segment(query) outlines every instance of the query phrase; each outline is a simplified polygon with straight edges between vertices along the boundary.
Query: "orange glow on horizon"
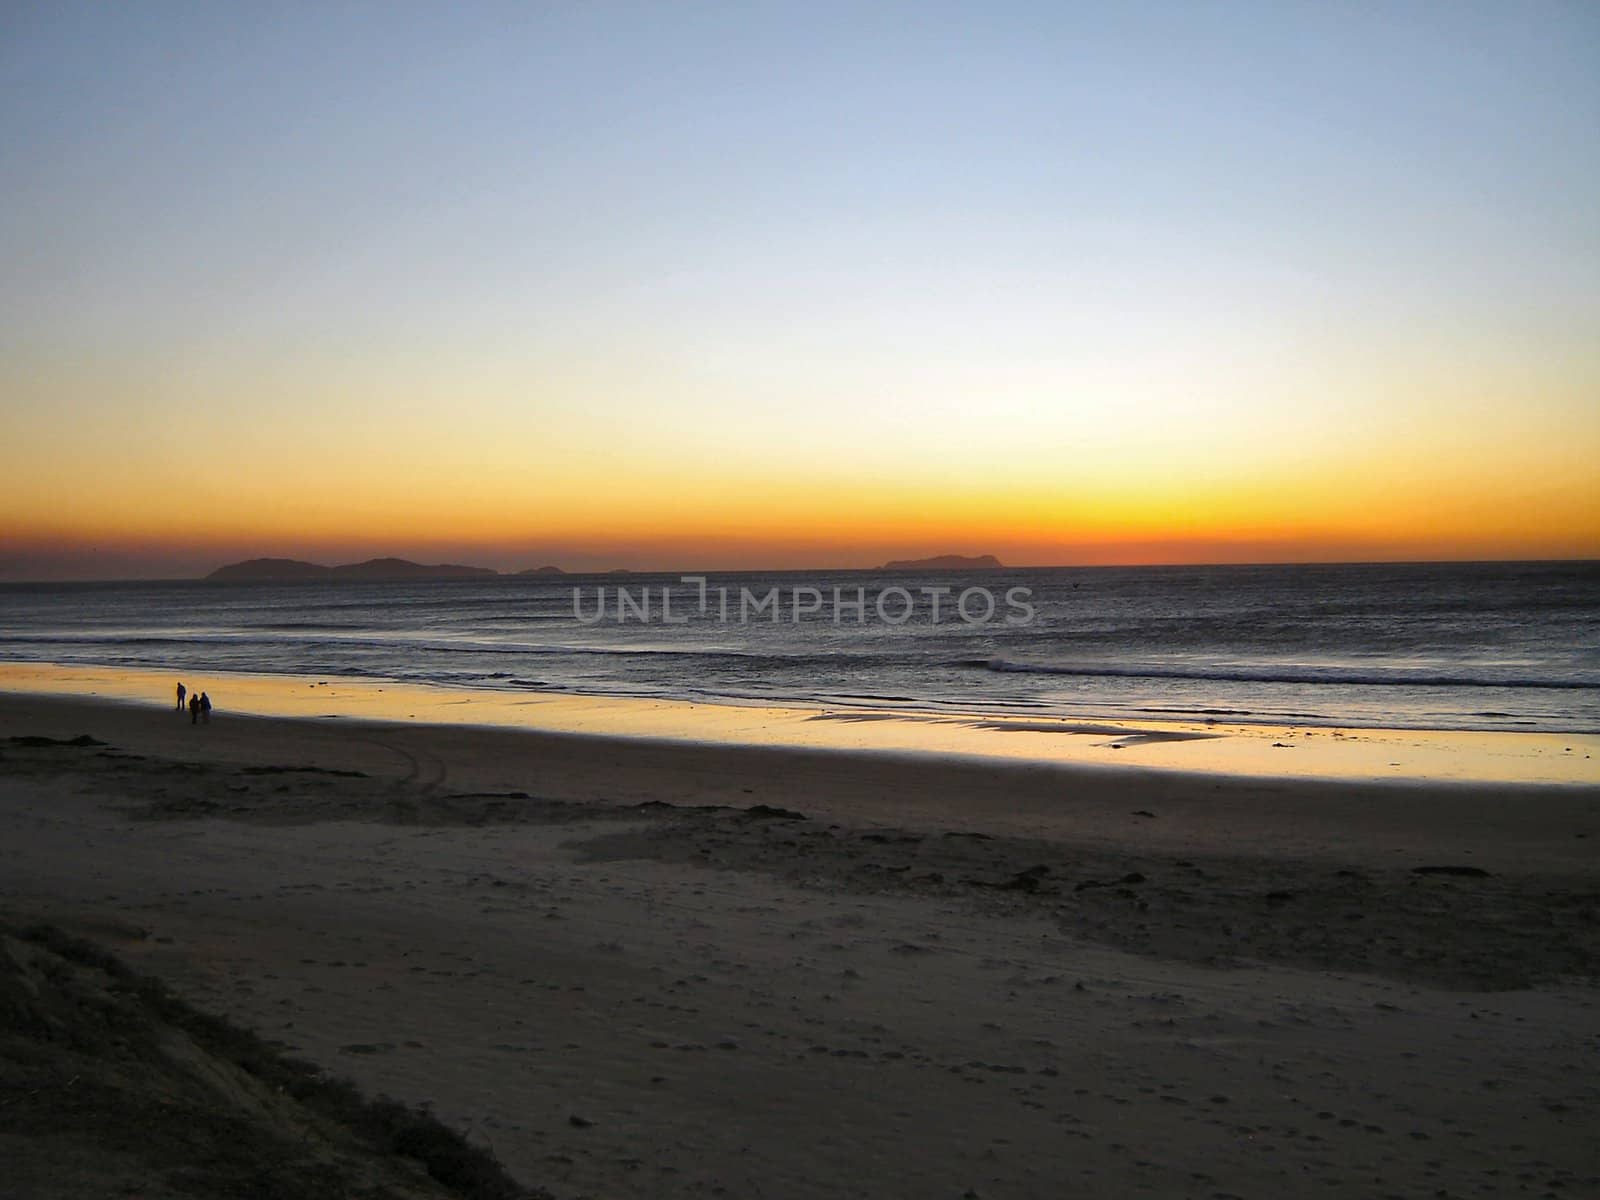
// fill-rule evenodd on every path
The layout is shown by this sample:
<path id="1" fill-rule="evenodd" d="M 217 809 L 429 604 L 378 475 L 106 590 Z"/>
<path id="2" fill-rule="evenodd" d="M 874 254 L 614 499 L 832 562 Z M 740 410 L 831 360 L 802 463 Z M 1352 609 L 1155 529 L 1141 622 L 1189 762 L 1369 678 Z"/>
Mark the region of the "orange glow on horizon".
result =
<path id="1" fill-rule="evenodd" d="M 737 570 L 872 567 L 890 559 L 947 554 L 993 554 L 1009 566 L 1072 566 L 1220 563 L 1600 558 L 1600 513 L 1591 497 L 1586 505 L 1570 504 L 1567 524 L 1551 520 L 1554 508 L 1535 504 L 1473 521 L 1474 514 L 1416 512 L 1417 523 L 1384 522 L 1380 511 L 1348 513 L 1345 522 L 1297 520 L 1291 515 L 1230 524 L 1189 512 L 1165 521 L 1148 509 L 1117 519 L 1107 511 L 1098 523 L 1042 506 L 1013 521 L 998 504 L 913 510 L 914 503 L 853 514 L 843 503 L 800 523 L 782 509 L 720 521 L 713 516 L 632 522 L 604 512 L 592 524 L 518 523 L 502 518 L 412 525 L 403 515 L 342 528 L 333 522 L 307 528 L 264 521 L 249 529 L 169 520 L 150 530 L 131 517 L 102 529 L 61 527 L 0 533 L 0 578 L 166 576 L 197 575 L 230 561 L 254 557 L 286 557 L 328 563 L 392 556 L 428 562 L 452 561 L 510 571 L 553 563 L 572 572 L 626 567 L 643 570 Z"/>
<path id="2" fill-rule="evenodd" d="M 517 569 L 550 563 L 574 569 L 768 569 L 872 566 L 885 560 L 947 553 L 994 554 L 1009 565 L 1535 558 L 1600 558 L 1600 493 L 1580 444 L 1537 462 L 1507 454 L 1497 470 L 1474 473 L 1455 463 L 1326 460 L 1223 471 L 1178 463 L 1165 478 L 1144 463 L 1054 478 L 1033 466 L 1005 476 L 995 466 L 947 478 L 932 470 L 875 479 L 798 466 L 785 475 L 736 468 L 714 473 L 635 456 L 635 470 L 601 471 L 591 462 L 507 471 L 375 471 L 371 462 L 323 473 L 270 464 L 249 473 L 181 476 L 177 504 L 153 474 L 136 482 L 127 463 L 61 482 L 17 471 L 0 489 L 9 518 L 0 529 L 0 577 L 26 578 L 33 572 L 95 575 L 95 562 L 116 564 L 115 573 L 191 575 L 237 559 L 270 555 L 333 563 L 388 555 Z"/>
<path id="3" fill-rule="evenodd" d="M 1600 557 L 1600 311 L 1594 22 L 1587 7 L 1424 12 L 1406 20 L 1314 4 L 1228 14 L 1174 4 L 1083 19 L 1065 6 L 919 14 L 917 37 L 887 37 L 882 17 L 820 22 L 803 4 L 696 19 L 361 22 L 297 7 L 197 23 L 134 4 L 87 23 L 43 5 L 0 44 L 8 202 L 0 210 L 0 578 L 189 575 L 260 554 L 339 562 L 384 555 L 497 566 L 805 568 L 964 552 L 1025 564 Z"/>

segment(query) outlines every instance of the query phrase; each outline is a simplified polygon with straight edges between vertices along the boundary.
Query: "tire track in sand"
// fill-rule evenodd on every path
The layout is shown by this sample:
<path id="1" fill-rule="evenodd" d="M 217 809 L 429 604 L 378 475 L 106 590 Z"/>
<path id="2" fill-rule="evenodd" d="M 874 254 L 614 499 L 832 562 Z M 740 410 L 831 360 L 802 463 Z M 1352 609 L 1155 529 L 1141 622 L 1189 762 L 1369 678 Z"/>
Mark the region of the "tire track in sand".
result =
<path id="1" fill-rule="evenodd" d="M 406 765 L 406 773 L 394 781 L 391 786 L 394 804 L 414 809 L 417 802 L 433 800 L 448 779 L 449 769 L 445 760 L 429 752 L 386 739 L 373 737 L 362 737 L 357 740 L 392 753 Z"/>

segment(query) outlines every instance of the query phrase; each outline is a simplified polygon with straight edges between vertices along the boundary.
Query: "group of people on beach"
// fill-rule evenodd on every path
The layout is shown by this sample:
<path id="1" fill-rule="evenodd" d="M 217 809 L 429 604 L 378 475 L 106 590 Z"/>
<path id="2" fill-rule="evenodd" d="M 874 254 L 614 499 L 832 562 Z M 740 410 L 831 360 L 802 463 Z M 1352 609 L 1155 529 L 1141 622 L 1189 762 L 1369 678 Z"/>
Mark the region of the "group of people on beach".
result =
<path id="1" fill-rule="evenodd" d="M 188 695 L 187 706 L 192 724 L 209 723 L 212 704 L 207 694 L 203 691 Z M 185 685 L 180 681 L 176 685 L 177 711 L 181 714 L 186 706 L 185 698 L 187 693 Z"/>

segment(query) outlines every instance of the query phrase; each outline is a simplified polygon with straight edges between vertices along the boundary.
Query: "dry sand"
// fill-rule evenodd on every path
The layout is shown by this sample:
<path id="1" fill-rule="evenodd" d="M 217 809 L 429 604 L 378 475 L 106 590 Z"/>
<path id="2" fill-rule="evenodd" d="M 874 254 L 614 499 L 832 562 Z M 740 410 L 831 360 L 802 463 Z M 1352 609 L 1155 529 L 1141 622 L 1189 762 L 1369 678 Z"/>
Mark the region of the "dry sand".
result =
<path id="1" fill-rule="evenodd" d="M 643 741 L 485 729 L 224 717 L 201 729 L 158 708 L 0 696 L 0 899 L 9 910 L 95 923 L 117 952 L 183 995 L 377 1091 L 422 1104 L 498 1156 L 518 1178 L 562 1196 L 1600 1196 L 1597 1148 L 1600 789 L 1289 781 Z"/>

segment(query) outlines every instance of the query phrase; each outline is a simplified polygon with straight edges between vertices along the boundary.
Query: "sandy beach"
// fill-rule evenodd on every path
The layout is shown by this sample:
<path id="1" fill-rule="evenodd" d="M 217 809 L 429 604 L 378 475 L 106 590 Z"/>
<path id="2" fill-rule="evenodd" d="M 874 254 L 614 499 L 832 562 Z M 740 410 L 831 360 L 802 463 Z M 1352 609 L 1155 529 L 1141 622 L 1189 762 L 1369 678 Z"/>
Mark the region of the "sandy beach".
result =
<path id="1" fill-rule="evenodd" d="M 1 1200 L 1600 1200 L 1600 138 L 1600 3 L 848 4 L 4 4 L 0 17 L 0 1126 Z"/>
<path id="2" fill-rule="evenodd" d="M 647 738 L 456 725 L 224 715 L 202 728 L 158 706 L 12 694 L 0 696 L 0 879 L 5 910 L 86 932 L 181 995 L 362 1086 L 428 1109 L 497 1156 L 518 1179 L 561 1196 L 1574 1196 L 1600 1190 L 1592 1127 L 1600 952 L 1600 786 L 1293 778 Z"/>

